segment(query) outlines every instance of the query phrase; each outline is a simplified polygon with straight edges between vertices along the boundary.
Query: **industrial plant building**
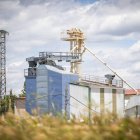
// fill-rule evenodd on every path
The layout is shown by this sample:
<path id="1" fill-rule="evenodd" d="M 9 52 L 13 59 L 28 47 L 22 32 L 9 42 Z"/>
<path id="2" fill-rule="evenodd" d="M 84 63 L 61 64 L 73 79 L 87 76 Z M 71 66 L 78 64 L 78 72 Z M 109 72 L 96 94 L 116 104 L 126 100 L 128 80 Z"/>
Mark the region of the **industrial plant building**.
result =
<path id="1" fill-rule="evenodd" d="M 69 73 L 59 69 L 53 66 L 42 64 L 38 66 L 36 70 L 36 74 L 32 75 L 28 73 L 29 74 L 25 76 L 26 78 L 26 110 L 31 114 L 33 110 L 36 110 L 40 115 L 43 114 L 50 113 L 54 115 L 55 115 L 66 112 L 69 117 L 74 114 L 76 117 L 80 117 L 82 115 L 88 115 L 89 111 L 93 113 L 94 114 L 98 114 L 108 112 L 116 113 L 121 116 L 125 115 L 124 114 L 124 90 L 122 86 L 118 86 L 117 84 L 111 85 L 108 84 L 108 79 L 104 78 L 104 83 L 103 81 L 97 81 L 102 77 L 98 77 L 98 79 L 96 82 L 91 79 L 84 79 L 84 76 L 79 82 L 79 78 L 77 74 Z M 113 80 L 116 82 L 121 82 L 119 81 Z M 30 68 L 29 71 L 31 70 Z"/>
<path id="2" fill-rule="evenodd" d="M 40 52 L 38 57 L 30 57 L 26 59 L 28 61 L 29 67 L 25 72 L 26 88 L 26 111 L 33 115 L 34 109 L 39 115 L 46 114 L 50 114 L 54 115 L 61 114 L 65 114 L 69 118 L 75 115 L 78 119 L 82 116 L 87 116 L 96 114 L 100 114 L 109 112 L 118 114 L 120 116 L 124 116 L 124 96 L 123 81 L 114 79 L 115 75 L 111 75 L 109 74 L 104 77 L 100 77 L 88 75 L 82 75 L 80 69 L 81 69 L 82 57 L 85 51 L 84 43 L 84 39 L 85 39 L 83 34 L 80 30 L 76 29 L 67 30 L 67 37 L 65 36 L 62 37 L 62 40 L 69 41 L 70 43 L 70 52 Z M 61 61 L 65 61 L 70 63 L 70 72 L 65 71 L 63 68 L 56 63 Z"/>
<path id="3" fill-rule="evenodd" d="M 41 114 L 47 113 L 51 113 L 55 115 L 58 113 L 60 113 L 65 112 L 66 108 L 65 109 L 66 92 L 69 92 L 69 83 L 74 83 L 78 81 L 78 75 L 70 73 L 68 73 L 55 67 L 47 65 L 40 65 L 36 70 L 36 75 L 30 75 L 26 76 L 26 86 L 27 92 L 26 90 L 27 97 L 26 104 L 26 108 L 29 113 L 31 113 L 33 109 L 37 109 L 38 113 Z"/>
<path id="4" fill-rule="evenodd" d="M 74 106 L 71 106 L 70 109 L 70 113 L 76 115 L 77 119 L 78 118 L 84 114 L 82 113 L 87 113 L 83 115 L 88 115 L 89 111 L 91 115 L 98 115 L 106 113 L 112 113 L 116 114 L 121 117 L 125 116 L 124 115 L 124 92 L 123 88 L 119 87 L 115 87 L 106 85 L 101 85 L 90 83 L 90 85 L 84 84 L 80 85 L 70 84 L 70 93 L 71 97 L 70 100 L 70 104 Z M 74 99 L 78 99 L 87 106 L 89 106 L 89 108 L 87 108 L 76 100 Z"/>
<path id="5" fill-rule="evenodd" d="M 126 106 L 125 111 L 125 116 L 130 117 L 139 118 L 140 116 L 140 95 L 134 95 L 132 96 L 131 96 Z"/>

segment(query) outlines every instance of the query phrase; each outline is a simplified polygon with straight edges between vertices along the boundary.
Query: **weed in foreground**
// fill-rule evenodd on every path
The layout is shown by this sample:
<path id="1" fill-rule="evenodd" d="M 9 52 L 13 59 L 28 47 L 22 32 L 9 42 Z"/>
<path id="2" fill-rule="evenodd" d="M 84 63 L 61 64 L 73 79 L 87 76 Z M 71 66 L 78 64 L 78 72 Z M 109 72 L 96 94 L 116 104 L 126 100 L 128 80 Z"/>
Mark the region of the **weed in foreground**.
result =
<path id="1" fill-rule="evenodd" d="M 66 120 L 59 117 L 45 116 L 39 117 L 27 116 L 23 118 L 21 118 L 17 117 L 12 114 L 8 114 L 4 117 L 0 117 L 0 140 L 93 140 L 139 140 L 140 138 L 140 120 L 138 119 L 136 120 L 128 118 L 124 118 L 122 119 L 118 118 L 114 115 L 110 115 L 94 116 L 91 121 L 90 126 L 87 121 L 83 121 L 81 122 L 78 120 L 66 121 Z"/>

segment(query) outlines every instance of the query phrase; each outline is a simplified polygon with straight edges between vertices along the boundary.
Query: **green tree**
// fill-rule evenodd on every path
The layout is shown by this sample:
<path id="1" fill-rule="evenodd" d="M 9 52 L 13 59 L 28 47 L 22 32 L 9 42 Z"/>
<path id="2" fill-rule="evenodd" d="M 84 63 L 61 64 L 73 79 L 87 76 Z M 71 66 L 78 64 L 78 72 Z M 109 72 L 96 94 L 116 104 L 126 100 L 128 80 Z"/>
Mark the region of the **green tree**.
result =
<path id="1" fill-rule="evenodd" d="M 5 115 L 6 113 L 6 112 L 10 111 L 14 112 L 14 106 L 16 97 L 17 96 L 13 95 L 12 90 L 10 90 L 10 94 L 9 95 L 5 95 L 3 99 L 0 100 L 0 115 Z"/>
<path id="2" fill-rule="evenodd" d="M 9 103 L 10 103 L 9 107 L 12 111 L 14 114 L 14 109 L 16 97 L 16 95 L 13 95 L 12 88 L 10 91 L 10 99 Z"/>
<path id="3" fill-rule="evenodd" d="M 7 111 L 8 113 L 9 107 L 9 96 L 5 95 L 7 96 L 4 96 L 4 98 L 0 100 L 0 115 L 5 114 Z"/>
<path id="4" fill-rule="evenodd" d="M 21 90 L 21 94 L 19 94 L 19 97 L 25 97 L 26 95 L 26 89 L 25 91 L 26 87 L 26 83 L 24 81 L 23 89 Z"/>

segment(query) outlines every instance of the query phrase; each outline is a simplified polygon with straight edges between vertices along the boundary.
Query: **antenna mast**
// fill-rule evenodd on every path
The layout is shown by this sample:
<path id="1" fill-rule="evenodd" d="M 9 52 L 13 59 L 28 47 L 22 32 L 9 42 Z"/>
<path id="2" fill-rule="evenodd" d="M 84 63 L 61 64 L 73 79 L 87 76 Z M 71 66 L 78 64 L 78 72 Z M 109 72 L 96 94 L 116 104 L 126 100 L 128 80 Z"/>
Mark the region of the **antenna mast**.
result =
<path id="1" fill-rule="evenodd" d="M 0 100 L 4 94 L 5 96 L 6 94 L 6 34 L 8 34 L 8 32 L 4 30 L 0 30 Z"/>

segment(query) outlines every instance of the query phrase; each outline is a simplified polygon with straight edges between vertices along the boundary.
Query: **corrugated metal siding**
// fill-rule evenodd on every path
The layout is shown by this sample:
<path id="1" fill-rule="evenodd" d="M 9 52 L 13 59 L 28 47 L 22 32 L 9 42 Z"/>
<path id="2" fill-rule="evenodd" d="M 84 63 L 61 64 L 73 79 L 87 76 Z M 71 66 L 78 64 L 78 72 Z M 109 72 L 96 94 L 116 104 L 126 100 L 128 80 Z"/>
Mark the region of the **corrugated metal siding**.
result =
<path id="1" fill-rule="evenodd" d="M 36 77 L 32 77 L 28 76 L 29 77 L 25 77 L 25 79 L 26 83 L 25 81 L 26 87 L 26 104 L 25 102 L 26 107 L 26 111 L 31 114 L 32 114 L 32 110 L 36 109 L 36 100 L 35 102 L 36 94 Z"/>
<path id="2" fill-rule="evenodd" d="M 97 88 L 94 87 L 94 89 L 92 86 L 91 91 L 91 108 L 96 111 L 99 112 L 100 112 L 100 88 L 95 87 Z"/>
<path id="3" fill-rule="evenodd" d="M 88 116 L 89 109 L 78 102 L 74 99 L 72 98 L 73 97 L 77 99 L 81 102 L 85 104 L 87 107 L 89 103 L 88 99 L 89 101 L 88 92 L 89 94 L 89 89 L 88 87 L 73 85 L 74 84 L 70 84 L 70 94 L 72 97 L 71 96 L 70 101 L 70 112 L 71 118 L 73 113 L 75 116 L 75 117 L 79 118 L 82 116 L 80 115 Z"/>
<path id="4" fill-rule="evenodd" d="M 69 119 L 70 116 L 70 99 L 69 101 L 70 97 L 70 88 L 69 83 L 73 83 L 77 82 L 79 78 L 78 79 L 78 75 L 71 74 L 65 75 L 67 74 L 63 74 L 62 77 L 62 96 L 63 94 L 62 98 L 63 106 L 62 107 L 62 111 L 65 112 L 65 110 L 67 114 L 66 114 Z"/>
<path id="5" fill-rule="evenodd" d="M 116 100 L 117 108 L 117 114 L 119 114 L 119 116 L 124 116 L 124 111 L 125 103 L 124 99 L 125 101 L 124 96 L 124 90 L 122 89 L 117 89 L 116 93 L 116 97 L 117 101 Z"/>
<path id="6" fill-rule="evenodd" d="M 125 112 L 125 116 L 130 117 L 136 117 L 136 106 L 131 108 L 126 110 Z"/>
<path id="7" fill-rule="evenodd" d="M 46 96 L 44 98 L 37 100 L 37 107 L 40 109 L 39 114 L 50 113 L 56 115 L 65 111 L 65 99 L 66 87 L 68 91 L 68 97 L 69 95 L 69 83 L 72 82 L 78 81 L 78 76 L 73 74 L 68 74 L 64 73 L 64 71 L 56 69 L 46 65 L 40 65 L 37 69 L 37 95 L 38 97 L 42 96 Z M 67 106 L 67 107 L 68 117 L 69 115 L 69 106 Z"/>
<path id="8" fill-rule="evenodd" d="M 106 88 L 102 88 L 93 86 L 90 91 L 91 101 L 91 108 L 99 113 L 109 112 L 113 112 L 118 114 L 119 117 L 124 116 L 124 94 L 123 89 L 115 89 L 111 87 Z M 89 98 L 88 95 L 88 93 L 84 93 L 81 91 L 83 91 L 83 87 L 77 85 L 77 87 L 76 88 L 72 87 L 72 90 L 70 86 L 70 95 L 71 93 L 71 92 L 77 94 L 73 96 L 76 97 L 79 101 L 81 98 L 81 96 L 85 97 L 85 94 L 87 94 L 86 96 Z M 74 108 L 73 111 L 74 109 L 73 114 L 74 112 L 77 116 L 77 112 L 81 111 L 80 110 L 80 108 Z M 76 100 L 75 102 L 71 102 L 70 101 L 71 105 L 76 104 Z M 82 101 L 85 103 L 85 102 L 83 99 Z M 88 105 L 88 103 L 85 104 Z M 80 97 L 79 95 L 80 93 Z"/>
<path id="9" fill-rule="evenodd" d="M 126 105 L 125 115 L 131 117 L 139 117 L 140 115 L 140 95 L 135 95 L 129 98 L 131 99 L 128 101 L 127 107 Z"/>
<path id="10" fill-rule="evenodd" d="M 125 110 L 125 114 L 126 112 L 125 116 L 130 117 L 139 118 L 140 116 L 140 106 L 138 105 L 129 109 Z"/>
<path id="11" fill-rule="evenodd" d="M 41 115 L 42 114 L 48 113 L 48 72 L 46 67 L 44 66 L 46 65 L 40 65 L 37 69 L 37 79 L 36 77 L 37 81 L 37 92 L 36 101 L 38 113 Z"/>
<path id="12" fill-rule="evenodd" d="M 126 108 L 127 109 L 129 109 L 138 105 L 140 105 L 140 95 L 135 95 L 129 98 L 131 99 L 129 100 L 127 105 Z"/>
<path id="13" fill-rule="evenodd" d="M 105 110 L 109 112 L 112 112 L 112 89 L 110 88 L 105 88 L 105 100 L 104 98 L 105 102 Z"/>
<path id="14" fill-rule="evenodd" d="M 61 113 L 62 107 L 62 74 L 60 73 L 55 72 L 50 70 L 48 70 L 48 88 L 49 102 L 48 101 L 49 105 L 49 112 L 52 112 L 55 116 L 57 113 Z"/>

